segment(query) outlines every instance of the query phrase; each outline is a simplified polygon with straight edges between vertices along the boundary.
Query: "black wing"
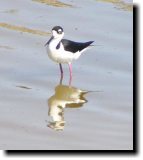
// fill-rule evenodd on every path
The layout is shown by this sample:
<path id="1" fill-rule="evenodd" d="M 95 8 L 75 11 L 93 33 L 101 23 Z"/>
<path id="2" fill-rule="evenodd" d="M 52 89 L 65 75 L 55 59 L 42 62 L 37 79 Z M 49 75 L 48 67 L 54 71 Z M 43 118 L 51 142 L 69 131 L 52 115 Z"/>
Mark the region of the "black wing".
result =
<path id="1" fill-rule="evenodd" d="M 95 41 L 90 41 L 83 43 L 76 42 L 65 39 L 62 39 L 61 41 L 63 45 L 65 50 L 68 51 L 75 53 L 75 52 L 80 51 L 87 47 L 92 43 Z"/>

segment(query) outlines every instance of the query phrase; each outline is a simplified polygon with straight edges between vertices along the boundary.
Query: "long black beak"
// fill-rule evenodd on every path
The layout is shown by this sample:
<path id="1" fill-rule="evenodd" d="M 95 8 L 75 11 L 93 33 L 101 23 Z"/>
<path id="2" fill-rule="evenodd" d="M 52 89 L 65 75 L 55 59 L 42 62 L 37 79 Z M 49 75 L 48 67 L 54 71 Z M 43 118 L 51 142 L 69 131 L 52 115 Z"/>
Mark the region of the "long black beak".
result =
<path id="1" fill-rule="evenodd" d="M 52 40 L 54 37 L 52 36 L 49 40 L 44 46 L 49 45 L 49 44 Z"/>

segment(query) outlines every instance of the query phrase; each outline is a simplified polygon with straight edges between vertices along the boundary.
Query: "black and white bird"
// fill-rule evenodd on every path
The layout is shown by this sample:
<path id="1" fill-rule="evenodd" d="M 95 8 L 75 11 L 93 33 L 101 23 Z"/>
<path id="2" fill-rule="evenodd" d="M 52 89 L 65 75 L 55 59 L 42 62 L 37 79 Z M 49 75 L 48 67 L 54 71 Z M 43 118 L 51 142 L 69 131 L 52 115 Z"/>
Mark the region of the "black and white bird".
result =
<path id="1" fill-rule="evenodd" d="M 72 64 L 71 66 L 72 61 L 78 59 L 80 57 L 81 53 L 85 51 L 94 41 L 83 42 L 85 43 L 70 41 L 72 40 L 63 39 L 64 35 L 64 33 L 63 28 L 59 26 L 56 26 L 52 28 L 52 35 L 48 42 L 44 45 L 46 46 L 49 58 L 58 63 L 59 63 L 61 75 L 61 78 L 63 78 L 63 72 L 62 65 L 63 63 L 67 63 L 69 65 L 70 77 L 70 82 L 72 78 Z"/>

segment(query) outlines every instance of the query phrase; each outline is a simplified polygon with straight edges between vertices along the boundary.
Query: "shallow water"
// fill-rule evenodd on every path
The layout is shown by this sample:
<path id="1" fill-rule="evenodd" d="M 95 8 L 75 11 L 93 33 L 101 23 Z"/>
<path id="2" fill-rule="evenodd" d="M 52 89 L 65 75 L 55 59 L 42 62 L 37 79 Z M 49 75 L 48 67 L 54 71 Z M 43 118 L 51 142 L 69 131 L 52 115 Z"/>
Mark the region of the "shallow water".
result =
<path id="1" fill-rule="evenodd" d="M 132 38 L 133 29 L 132 22 L 133 14 L 132 10 L 124 9 L 127 7 L 119 7 L 118 3 L 123 1 L 116 1 L 108 3 L 104 1 L 89 0 L 67 1 L 69 0 L 53 1 L 50 5 L 50 1 L 46 0 L 42 1 L 38 0 L 14 0 L 12 4 L 11 0 L 0 1 L 0 75 L 1 73 L 0 86 L 0 149 L 56 149 L 60 150 L 64 149 L 68 150 L 72 149 L 119 150 L 129 150 L 133 149 L 133 104 L 132 89 L 133 45 Z M 67 65 L 64 65 L 64 79 L 60 85 L 60 77 L 59 66 L 51 61 L 48 57 L 45 50 L 44 45 L 50 37 L 50 29 L 56 25 L 61 25 L 65 31 L 65 38 L 78 41 L 83 41 L 94 40 L 96 45 L 84 53 L 79 60 L 73 62 L 73 78 L 71 86 L 69 86 L 69 75 Z M 128 0 L 121 4 L 125 4 L 132 2 Z"/>

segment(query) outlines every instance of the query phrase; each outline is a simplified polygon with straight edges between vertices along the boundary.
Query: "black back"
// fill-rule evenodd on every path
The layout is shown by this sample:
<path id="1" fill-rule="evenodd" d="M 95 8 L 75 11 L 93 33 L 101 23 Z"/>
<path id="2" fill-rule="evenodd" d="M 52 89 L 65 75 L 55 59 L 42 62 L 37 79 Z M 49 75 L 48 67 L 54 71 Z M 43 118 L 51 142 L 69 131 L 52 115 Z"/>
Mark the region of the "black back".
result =
<path id="1" fill-rule="evenodd" d="M 87 47 L 92 43 L 95 41 L 90 41 L 83 43 L 76 42 L 65 39 L 62 39 L 61 41 L 63 45 L 65 50 L 68 51 L 75 53 L 75 52 L 80 51 Z M 59 49 L 59 46 L 58 47 Z"/>

